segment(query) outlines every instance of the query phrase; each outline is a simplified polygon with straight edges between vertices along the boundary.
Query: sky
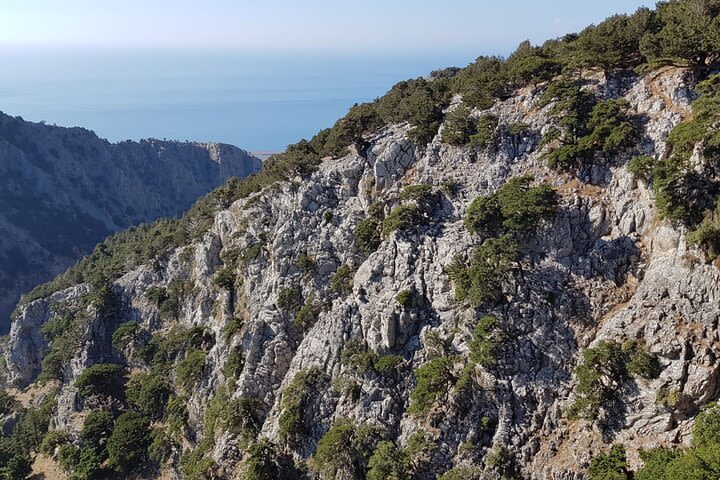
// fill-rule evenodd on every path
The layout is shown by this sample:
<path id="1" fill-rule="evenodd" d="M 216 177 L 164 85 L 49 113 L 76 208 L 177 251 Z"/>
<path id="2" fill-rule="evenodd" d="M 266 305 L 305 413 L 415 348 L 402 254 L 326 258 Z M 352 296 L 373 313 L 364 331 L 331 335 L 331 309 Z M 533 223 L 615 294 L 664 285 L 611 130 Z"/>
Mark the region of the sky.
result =
<path id="1" fill-rule="evenodd" d="M 534 43 L 574 31 L 616 12 L 631 12 L 641 5 L 652 6 L 654 2 L 630 0 L 579 1 L 575 0 L 365 0 L 356 3 L 345 0 L 65 0 L 0 0 L 0 47 L 9 45 L 119 47 L 223 48 L 254 50 L 352 51 L 416 52 L 451 49 L 472 50 L 481 53 L 508 53 L 521 41 L 527 39 Z"/>
<path id="2" fill-rule="evenodd" d="M 427 75 L 431 70 L 452 66 L 464 67 L 481 55 L 509 55 L 524 39 L 536 44 L 594 24 L 615 13 L 629 13 L 653 3 L 636 0 L 431 0 L 201 0 L 0 0 L 0 111 L 30 120 L 85 127 L 112 141 L 148 138 L 227 142 L 254 151 L 278 151 L 331 125 L 355 103 L 370 101 L 382 95 L 398 81 Z"/>

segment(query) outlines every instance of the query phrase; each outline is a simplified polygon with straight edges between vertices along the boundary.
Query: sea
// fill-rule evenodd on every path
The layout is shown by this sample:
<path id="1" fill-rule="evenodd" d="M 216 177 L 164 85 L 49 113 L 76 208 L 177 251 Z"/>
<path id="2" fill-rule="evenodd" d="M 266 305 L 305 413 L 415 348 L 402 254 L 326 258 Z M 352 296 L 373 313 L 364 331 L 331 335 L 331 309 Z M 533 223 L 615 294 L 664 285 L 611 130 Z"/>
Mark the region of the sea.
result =
<path id="1" fill-rule="evenodd" d="M 82 126 L 113 142 L 146 138 L 223 142 L 262 154 L 282 151 L 288 145 L 330 126 L 354 104 L 372 100 L 382 95 L 399 81 L 428 75 L 430 71 L 450 66 L 465 66 L 476 58 L 478 52 L 322 52 L 256 51 L 224 49 L 166 49 L 62 47 L 0 47 L 0 111 L 32 121 L 68 126 Z"/>

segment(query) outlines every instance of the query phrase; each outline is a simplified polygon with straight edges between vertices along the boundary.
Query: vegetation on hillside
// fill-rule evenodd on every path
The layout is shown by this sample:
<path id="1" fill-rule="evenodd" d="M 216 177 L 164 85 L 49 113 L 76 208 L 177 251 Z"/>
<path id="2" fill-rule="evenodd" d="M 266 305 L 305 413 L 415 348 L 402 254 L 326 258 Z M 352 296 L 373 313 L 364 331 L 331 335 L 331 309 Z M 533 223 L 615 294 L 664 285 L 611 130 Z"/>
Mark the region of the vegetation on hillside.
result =
<path id="1" fill-rule="evenodd" d="M 639 451 L 643 466 L 636 471 L 631 471 L 627 462 L 625 445 L 614 444 L 608 453 L 601 453 L 592 458 L 588 472 L 588 480 L 631 480 L 715 479 L 720 476 L 720 426 L 720 407 L 715 403 L 707 405 L 696 417 L 692 431 L 692 439 L 689 447 L 670 448 L 662 447 Z"/>
<path id="2" fill-rule="evenodd" d="M 404 351 L 375 353 L 364 340 L 348 335 L 340 352 L 341 372 L 331 378 L 316 366 L 300 370 L 279 396 L 279 446 L 256 437 L 271 406 L 259 398 L 240 396 L 235 387 L 244 373 L 246 340 L 240 309 L 234 310 L 220 339 L 208 328 L 174 326 L 192 289 L 185 279 L 148 289 L 143 296 L 157 310 L 164 329 L 151 337 L 142 325 L 121 317 L 118 294 L 110 287 L 114 280 L 140 265 L 158 266 L 166 262 L 173 250 L 202 237 L 211 226 L 217 211 L 281 182 L 295 182 L 311 176 L 325 158 L 341 156 L 350 148 L 364 156 L 371 136 L 388 123 L 408 123 L 410 136 L 421 149 L 434 138 L 444 121 L 441 142 L 490 149 L 504 135 L 523 136 L 529 127 L 521 123 L 501 125 L 498 118 L 485 110 L 522 87 L 543 87 L 538 107 L 547 107 L 556 124 L 541 140 L 549 167 L 568 171 L 631 151 L 639 133 L 628 104 L 618 99 L 600 99 L 585 89 L 578 73 L 587 68 L 648 70 L 663 65 L 685 65 L 702 77 L 717 66 L 720 49 L 719 2 L 715 0 L 662 1 L 656 10 L 641 9 L 632 15 L 617 15 L 580 32 L 536 46 L 524 41 L 509 58 L 481 57 L 466 68 L 442 71 L 428 78 L 401 82 L 376 101 L 355 106 L 333 126 L 269 159 L 260 173 L 243 180 L 233 180 L 204 197 L 182 217 L 140 226 L 108 238 L 68 271 L 23 297 L 25 303 L 79 283 L 88 283 L 92 289 L 72 307 L 53 305 L 54 317 L 41 328 L 48 345 L 39 380 L 64 382 L 68 365 L 82 345 L 94 310 L 111 337 L 106 343 L 115 350 L 105 362 L 88 367 L 75 381 L 80 401 L 88 410 L 78 439 L 48 428 L 52 402 L 24 410 L 0 394 L 2 413 L 18 412 L 15 430 L 0 437 L 0 476 L 19 478 L 27 474 L 33 455 L 42 449 L 76 479 L 140 475 L 171 461 L 188 478 L 213 478 L 219 470 L 212 455 L 215 444 L 224 434 L 243 463 L 241 479 L 302 478 L 302 468 L 311 468 L 328 478 L 411 479 L 426 468 L 435 445 L 423 435 L 409 437 L 405 446 L 395 442 L 390 431 L 345 419 L 318 426 L 313 421 L 318 396 L 338 386 L 358 396 L 375 382 L 392 381 L 414 360 Z M 466 391 L 475 371 L 499 368 L 509 326 L 503 316 L 482 315 L 479 310 L 504 300 L 503 286 L 523 258 L 523 248 L 543 223 L 553 219 L 558 196 L 551 187 L 524 176 L 512 178 L 493 193 L 476 198 L 468 207 L 463 226 L 478 241 L 470 253 L 456 258 L 447 268 L 457 298 L 479 313 L 452 333 L 466 336 L 466 353 L 449 348 L 453 340 L 436 337 L 437 352 L 432 351 L 432 330 L 422 338 L 428 355 L 416 371 L 406 413 L 424 422 L 439 405 L 455 407 L 455 397 Z M 720 190 L 712 174 L 720 148 L 720 76 L 711 76 L 698 85 L 699 99 L 693 103 L 693 117 L 673 130 L 669 138 L 669 158 L 636 157 L 628 168 L 653 186 L 660 215 L 694 228 L 687 240 L 703 247 L 711 258 L 720 254 L 720 220 L 716 199 Z M 568 413 L 591 421 L 613 412 L 625 388 L 638 378 L 651 379 L 659 375 L 660 363 L 641 344 L 604 341 L 584 351 L 576 373 L 575 401 Z M 442 204 L 438 186 L 419 184 L 406 186 L 391 209 L 375 201 L 354 230 L 356 255 L 372 255 L 386 236 L 411 234 L 432 223 Z M 698 417 L 691 448 L 644 452 L 645 467 L 634 474 L 636 479 L 676 478 L 677 472 L 709 472 L 705 478 L 716 478 L 718 408 L 710 407 Z M 328 299 L 305 295 L 307 283 L 288 282 L 274 300 L 279 314 L 292 323 L 291 337 L 310 330 Z M 223 254 L 224 267 L 213 276 L 214 288 L 233 293 L 243 280 L 236 268 L 270 250 L 264 237 L 244 251 Z M 592 459 L 590 478 L 630 478 L 624 451 L 619 447 Z M 365 286 L 353 283 L 358 261 L 345 259 L 330 276 L 328 294 L 340 299 Z M 189 433 L 187 403 L 199 386 L 214 392 L 207 400 L 203 428 Z M 415 314 L 425 297 L 413 287 L 392 293 L 398 313 Z M 309 438 L 320 439 L 308 465 L 294 465 L 292 455 L 307 446 Z M 306 254 L 291 260 L 306 280 L 316 269 L 316 259 Z M 477 469 L 458 466 L 439 478 L 474 478 Z M 489 468 L 503 461 L 503 449 L 482 447 Z M 218 365 L 214 345 L 228 350 L 224 365 Z M 692 156 L 700 150 L 705 171 L 699 172 Z M 463 103 L 444 115 L 455 93 Z M 490 429 L 493 412 L 475 430 Z M 223 371 L 219 385 L 209 372 Z M 324 222 L 334 221 L 331 212 L 325 212 Z M 448 197 L 457 190 L 446 184 Z"/>
<path id="3" fill-rule="evenodd" d="M 479 197 L 472 202 L 467 211 L 464 221 L 465 228 L 470 232 L 480 236 L 483 241 L 473 250 L 468 261 L 460 256 L 456 257 L 446 270 L 453 282 L 457 300 L 466 301 L 477 307 L 485 302 L 499 300 L 502 294 L 501 285 L 506 275 L 520 258 L 519 241 L 536 230 L 541 221 L 549 219 L 553 216 L 557 205 L 557 199 L 554 190 L 548 185 L 530 186 L 534 178 L 527 176 L 513 178 L 494 193 Z"/>
<path id="4" fill-rule="evenodd" d="M 594 347 L 583 350 L 583 361 L 575 370 L 577 381 L 575 389 L 576 401 L 570 406 L 569 413 L 571 417 L 595 420 L 599 418 L 601 414 L 611 414 L 616 407 L 621 392 L 626 389 L 633 376 L 649 379 L 656 378 L 660 374 L 661 368 L 657 358 L 635 342 L 630 341 L 621 344 L 611 340 L 603 340 Z"/>

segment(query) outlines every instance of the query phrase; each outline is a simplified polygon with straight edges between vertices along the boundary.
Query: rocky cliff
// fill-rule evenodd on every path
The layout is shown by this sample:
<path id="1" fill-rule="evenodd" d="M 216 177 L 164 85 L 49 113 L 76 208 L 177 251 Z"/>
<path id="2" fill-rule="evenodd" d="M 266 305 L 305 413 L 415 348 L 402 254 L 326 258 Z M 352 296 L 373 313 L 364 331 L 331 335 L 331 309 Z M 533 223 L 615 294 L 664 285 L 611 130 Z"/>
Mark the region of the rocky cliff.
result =
<path id="1" fill-rule="evenodd" d="M 668 133 L 691 113 L 695 79 L 689 69 L 665 68 L 647 76 L 585 72 L 581 87 L 602 99 L 624 99 L 640 130 L 635 146 L 623 153 L 599 157 L 576 176 L 548 168 L 541 139 L 559 120 L 552 113 L 557 102 L 540 102 L 548 84 L 526 88 L 472 116 L 491 114 L 497 118 L 496 143 L 488 148 L 452 146 L 441 141 L 446 124 L 429 144 L 420 146 L 408 138 L 407 124 L 387 125 L 369 139 L 363 150 L 324 160 L 312 174 L 267 186 L 217 211 L 205 236 L 119 278 L 110 285 L 113 308 L 89 299 L 95 287 L 82 283 L 20 307 L 5 350 L 8 383 L 21 387 L 35 382 L 49 351 L 47 326 L 73 312 L 77 347 L 57 375 L 57 403 L 50 425 L 77 443 L 81 421 L 96 404 L 78 389 L 79 379 L 90 365 L 120 363 L 136 378 L 142 372 L 166 372 L 173 393 L 186 407 L 183 427 L 176 431 L 160 471 L 174 478 L 234 478 L 259 464 L 259 445 L 280 445 L 271 475 L 246 478 L 274 478 L 284 455 L 298 462 L 311 458 L 309 476 L 352 479 L 352 459 L 331 468 L 326 453 L 333 434 L 346 441 L 337 456 L 345 455 L 371 431 L 412 457 L 413 478 L 433 479 L 454 467 L 460 478 L 496 478 L 507 474 L 534 479 L 583 479 L 591 457 L 616 442 L 626 445 L 628 466 L 638 468 L 640 449 L 687 444 L 696 412 L 718 396 L 717 325 L 720 310 L 717 269 L 702 250 L 688 244 L 685 227 L 659 218 L 649 184 L 628 171 L 627 161 L 638 154 L 664 158 Z M 556 193 L 556 205 L 531 234 L 519 236 L 519 255 L 498 279 L 498 297 L 477 303 L 459 300 L 458 284 L 452 280 L 453 262 L 467 261 L 482 239 L 465 223 L 473 200 L 500 192 L 509 179 L 532 174 L 532 185 L 548 184 Z M 641 346 L 657 362 L 655 374 L 622 378 L 615 400 L 591 420 L 568 414 L 579 399 L 577 366 L 590 361 L 582 353 L 610 341 Z M 368 245 L 359 227 L 378 217 L 380 235 Z M 155 151 L 162 143 L 131 147 Z M 402 217 L 403 205 L 420 216 Z M 457 96 L 446 111 L 459 108 Z M 229 426 L 225 417 L 240 418 Z"/>
<path id="2" fill-rule="evenodd" d="M 83 128 L 64 128 L 29 122 L 0 113 L 0 299 L 0 331 L 7 331 L 9 316 L 21 294 L 50 279 L 74 263 L 97 243 L 110 234 L 130 226 L 183 212 L 196 200 L 232 176 L 244 177 L 260 169 L 260 162 L 243 150 L 227 145 L 172 142 L 152 140 L 111 144 Z"/>

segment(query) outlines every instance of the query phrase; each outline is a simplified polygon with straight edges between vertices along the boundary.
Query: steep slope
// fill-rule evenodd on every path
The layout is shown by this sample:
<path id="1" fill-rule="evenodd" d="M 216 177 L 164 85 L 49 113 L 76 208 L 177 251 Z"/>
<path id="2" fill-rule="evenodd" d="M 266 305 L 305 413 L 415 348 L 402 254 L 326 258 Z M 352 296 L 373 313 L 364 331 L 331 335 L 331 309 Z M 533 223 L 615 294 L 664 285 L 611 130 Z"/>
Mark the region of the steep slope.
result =
<path id="1" fill-rule="evenodd" d="M 198 243 L 182 247 L 158 264 L 133 270 L 112 285 L 120 305 L 113 315 L 100 315 L 90 307 L 73 360 L 63 368 L 55 426 L 62 429 L 76 425 L 84 413 L 74 383 L 86 366 L 118 360 L 145 370 L 142 344 L 179 334 L 177 328 L 199 328 L 209 340 L 187 348 L 201 363 L 189 378 L 176 371 L 176 393 L 186 397 L 190 437 L 208 438 L 207 414 L 213 398 L 256 399 L 260 436 L 291 445 L 303 457 L 313 453 L 322 434 L 343 419 L 380 426 L 403 447 L 415 432 L 423 431 L 434 446 L 418 478 L 432 478 L 454 465 L 488 464 L 490 455 L 533 478 L 571 478 L 606 441 L 595 430 L 567 420 L 563 413 L 569 402 L 579 350 L 603 338 L 644 338 L 664 368 L 658 379 L 638 382 L 625 399 L 627 412 L 617 426 L 616 439 L 631 439 L 637 447 L 680 441 L 689 424 L 678 411 L 668 412 L 654 401 L 661 386 L 680 388 L 688 405 L 704 403 L 715 396 L 716 370 L 702 358 L 681 353 L 689 348 L 675 342 L 695 330 L 719 314 L 714 297 L 718 275 L 715 267 L 685 259 L 700 254 L 687 247 L 682 231 L 657 221 L 649 191 L 616 160 L 592 169 L 593 182 L 586 184 L 548 169 L 536 148 L 552 107 L 537 108 L 537 94 L 529 90 L 492 107 L 500 125 L 526 124 L 522 135 L 501 128 L 497 149 L 479 151 L 440 144 L 438 136 L 422 154 L 406 137 L 407 127 L 392 125 L 370 140 L 366 156 L 354 154 L 325 162 L 308 179 L 259 192 L 217 213 L 212 227 Z M 519 268 L 502 281 L 504 302 L 474 308 L 457 302 L 447 273 L 454 257 L 472 249 L 478 242 L 462 225 L 471 200 L 495 190 L 513 176 L 530 173 L 554 186 L 560 195 L 558 209 L 537 235 L 526 239 Z M 645 120 L 642 145 L 645 153 L 661 154 L 667 134 L 689 108 L 690 93 L 684 70 L 669 70 L 648 79 L 589 77 L 586 84 L 609 98 L 622 94 Z M 454 358 L 451 376 L 461 375 L 479 317 L 489 314 L 499 320 L 504 337 L 494 354 L 497 360 L 474 368 L 470 390 L 451 389 L 419 416 L 407 414 L 415 383 L 411 373 L 436 358 Z M 90 287 L 81 284 L 22 307 L 11 333 L 7 354 L 10 381 L 21 384 L 35 381 L 46 344 L 38 328 L 82 302 Z M 428 218 L 386 234 L 376 251 L 367 256 L 356 247 L 357 226 L 381 205 L 386 219 L 410 185 L 431 185 L 432 212 Z M 213 438 L 198 445 L 228 472 L 234 471 L 243 455 L 237 435 L 217 427 Z M 304 407 L 292 441 L 282 419 L 293 385 Z M 111 333 L 127 320 L 138 323 L 119 352 Z M 679 323 L 657 323 L 673 309 Z M 297 384 L 309 371 L 316 386 Z M 695 327 L 682 318 L 700 321 Z"/>
<path id="2" fill-rule="evenodd" d="M 169 142 L 152 140 L 111 144 L 83 128 L 65 128 L 27 122 L 0 113 L 0 253 L 0 330 L 7 330 L 9 315 L 21 294 L 50 279 L 75 262 L 98 242 L 113 232 L 160 217 L 176 215 L 190 207 L 194 201 L 232 176 L 243 177 L 259 170 L 260 162 L 246 152 L 228 145 Z"/>
<path id="3" fill-rule="evenodd" d="M 98 246 L 92 255 L 41 289 L 38 299 L 20 306 L 4 350 L 6 389 L 0 400 L 5 433 L 0 439 L 0 464 L 24 474 L 37 451 L 76 477 L 308 479 L 652 479 L 717 478 L 720 429 L 718 345 L 720 226 L 717 197 L 720 193 L 720 75 L 716 75 L 720 3 L 707 0 L 661 2 L 656 13 L 644 9 L 535 48 L 524 43 L 508 60 L 482 57 L 465 69 L 435 72 L 430 78 L 401 82 L 377 102 L 355 106 L 336 125 L 266 161 L 261 172 L 243 181 L 231 182 L 204 198 L 182 219 L 126 232 Z"/>

